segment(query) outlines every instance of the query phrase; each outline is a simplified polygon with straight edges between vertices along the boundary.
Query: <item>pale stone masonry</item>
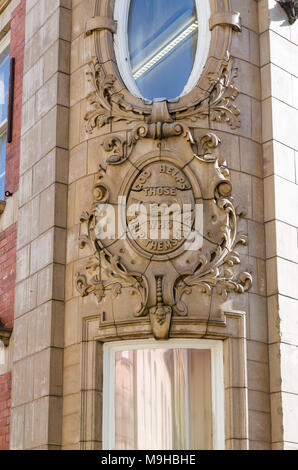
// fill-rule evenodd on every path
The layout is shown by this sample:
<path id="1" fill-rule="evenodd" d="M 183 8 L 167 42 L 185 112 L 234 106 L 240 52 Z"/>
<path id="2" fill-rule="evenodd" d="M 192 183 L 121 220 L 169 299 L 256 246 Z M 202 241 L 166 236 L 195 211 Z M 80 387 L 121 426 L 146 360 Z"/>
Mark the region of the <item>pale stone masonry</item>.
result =
<path id="1" fill-rule="evenodd" d="M 64 296 L 68 166 L 69 75 L 71 28 L 71 1 L 35 1 L 26 1 L 26 32 L 20 176 L 20 190 L 18 220 L 18 253 L 14 335 L 16 346 L 14 350 L 11 432 L 11 449 L 45 448 L 58 448 L 61 444 L 63 368 Z"/>
<path id="2" fill-rule="evenodd" d="M 265 211 L 264 218 L 266 234 L 267 307 L 268 305 L 270 389 L 271 403 L 272 449 L 298 449 L 298 379 L 297 372 L 298 350 L 298 263 L 297 239 L 298 217 L 298 185 L 297 173 L 298 163 L 297 154 L 298 144 L 298 63 L 297 56 L 298 34 L 298 23 L 288 26 L 280 13 L 279 6 L 272 0 L 261 0 L 259 4 L 259 22 L 261 61 L 262 97 L 262 124 L 264 167 Z"/>
<path id="3" fill-rule="evenodd" d="M 90 260 L 95 253 L 78 238 L 87 234 L 82 225 L 99 193 L 109 187 L 110 197 L 116 199 L 117 191 L 132 171 L 123 165 L 107 165 L 106 138 L 113 135 L 123 142 L 134 129 L 135 123 L 114 119 L 112 106 L 107 125 L 87 129 L 88 94 L 95 91 L 86 74 L 96 57 L 102 70 L 116 77 L 111 100 L 125 97 L 131 105 L 129 112 L 140 105 L 135 97 L 129 97 L 116 72 L 111 30 L 105 28 L 86 35 L 86 24 L 92 17 L 100 17 L 105 26 L 113 14 L 114 0 L 27 0 L 19 193 L 12 198 L 0 218 L 0 230 L 10 219 L 18 222 L 15 322 L 4 372 L 12 371 L 11 449 L 100 449 L 102 445 L 102 400 L 103 386 L 102 343 L 123 339 L 153 338 L 149 315 L 134 319 L 131 312 L 137 307 L 137 297 L 124 288 L 118 298 L 105 291 L 103 297 L 80 291 L 80 273 L 90 271 Z M 248 244 L 236 248 L 241 262 L 236 275 L 245 273 L 247 282 L 227 292 L 227 299 L 213 293 L 210 297 L 194 290 L 188 297 L 189 307 L 197 310 L 191 318 L 173 316 L 169 336 L 216 339 L 224 342 L 225 449 L 298 449 L 298 261 L 297 240 L 298 218 L 298 21 L 290 27 L 285 13 L 275 0 L 210 0 L 212 14 L 224 14 L 230 18 L 229 11 L 240 12 L 241 32 L 230 24 L 218 24 L 212 32 L 208 71 L 218 76 L 221 63 L 227 60 L 226 49 L 234 60 L 238 72 L 234 84 L 240 92 L 233 103 L 240 111 L 240 124 L 233 127 L 222 119 L 212 120 L 209 109 L 196 123 L 185 119 L 197 143 L 207 133 L 214 133 L 222 142 L 212 149 L 216 156 L 227 162 L 232 188 L 233 203 L 243 217 L 239 221 L 239 232 L 248 234 Z M 186 159 L 190 152 L 189 142 L 180 134 L 161 139 L 159 150 L 177 162 L 176 153 Z M 165 265 L 160 263 L 148 277 L 150 292 L 154 291 L 156 274 L 167 276 L 174 286 L 178 271 L 186 262 L 184 258 Z M 137 138 L 130 157 L 134 165 L 145 155 L 156 159 L 156 138 Z M 129 252 L 128 271 L 149 272 L 151 261 L 143 260 L 121 241 L 117 255 L 124 257 Z M 205 162 L 188 167 L 197 169 L 202 165 L 202 180 L 207 181 L 211 174 Z M 195 93 L 208 90 L 208 78 L 204 75 Z M 169 114 L 174 108 L 176 103 L 169 105 Z"/>

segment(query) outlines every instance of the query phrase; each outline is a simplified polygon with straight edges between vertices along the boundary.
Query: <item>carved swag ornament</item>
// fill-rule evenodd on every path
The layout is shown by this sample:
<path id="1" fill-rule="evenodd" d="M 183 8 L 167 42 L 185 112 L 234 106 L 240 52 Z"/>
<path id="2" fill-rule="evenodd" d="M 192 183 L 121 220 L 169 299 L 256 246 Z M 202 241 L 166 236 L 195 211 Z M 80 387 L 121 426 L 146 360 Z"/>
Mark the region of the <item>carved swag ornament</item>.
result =
<path id="1" fill-rule="evenodd" d="M 252 282 L 251 273 L 239 271 L 240 259 L 236 246 L 247 244 L 247 236 L 239 232 L 238 223 L 244 212 L 235 207 L 226 163 L 218 156 L 217 149 L 221 140 L 213 133 L 207 132 L 195 140 L 190 123 L 197 127 L 200 119 L 226 123 L 232 129 L 240 127 L 239 111 L 234 103 L 239 92 L 233 83 L 238 70 L 227 52 L 218 71 L 208 75 L 209 85 L 208 92 L 198 88 L 197 98 L 187 106 L 171 107 L 167 102 L 145 103 L 141 106 L 133 105 L 114 89 L 115 76 L 105 74 L 103 67 L 96 61 L 91 64 L 88 79 L 92 82 L 94 91 L 88 96 L 89 110 L 85 116 L 87 132 L 91 134 L 94 130 L 118 121 L 125 121 L 129 126 L 125 139 L 119 134 L 110 134 L 103 140 L 103 147 L 106 153 L 106 165 L 100 166 L 93 189 L 93 206 L 81 216 L 82 232 L 80 239 L 80 248 L 88 247 L 91 254 L 83 271 L 77 274 L 77 288 L 83 297 L 93 293 L 100 304 L 109 295 L 112 299 L 119 299 L 125 292 L 134 297 L 137 307 L 132 313 L 134 318 L 149 316 L 155 339 L 166 339 L 169 335 L 172 317 L 194 319 L 201 305 L 189 302 L 192 294 L 199 295 L 203 303 L 209 300 L 209 311 L 213 296 L 225 301 L 230 291 L 240 295 L 250 289 Z M 149 240 L 147 245 L 127 239 L 112 240 L 100 239 L 95 226 L 101 217 L 106 217 L 105 204 L 110 203 L 116 205 L 119 196 L 142 200 L 148 203 L 158 197 L 150 179 L 160 181 L 159 203 L 173 194 L 177 200 L 186 201 L 193 207 L 195 201 L 202 204 L 204 212 L 203 244 L 199 250 L 188 253 L 172 239 L 155 241 Z M 156 143 L 157 151 L 145 156 L 137 154 L 137 144 L 144 139 L 149 139 Z M 178 138 L 185 141 L 185 150 L 184 154 L 167 151 L 163 142 Z M 127 176 L 117 186 L 118 194 L 114 194 L 118 165 L 127 165 Z M 173 175 L 179 175 L 175 182 Z M 147 185 L 139 185 L 144 180 Z"/>

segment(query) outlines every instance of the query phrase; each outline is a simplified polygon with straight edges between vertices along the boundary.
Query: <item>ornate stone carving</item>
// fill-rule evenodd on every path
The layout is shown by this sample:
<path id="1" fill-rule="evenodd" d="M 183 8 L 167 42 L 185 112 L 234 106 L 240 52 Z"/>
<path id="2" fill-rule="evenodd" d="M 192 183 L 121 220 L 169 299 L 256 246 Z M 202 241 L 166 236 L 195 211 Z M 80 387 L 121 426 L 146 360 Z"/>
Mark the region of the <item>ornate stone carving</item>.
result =
<path id="1" fill-rule="evenodd" d="M 214 197 L 215 202 L 219 209 L 226 214 L 226 222 L 221 226 L 222 234 L 222 242 L 218 244 L 215 250 L 205 255 L 200 255 L 198 266 L 192 275 L 186 274 L 180 276 L 175 285 L 175 303 L 174 312 L 183 316 L 187 314 L 187 309 L 182 300 L 184 294 L 188 295 L 191 294 L 193 286 L 197 286 L 203 294 L 211 295 L 213 287 L 217 293 L 225 300 L 229 292 L 233 291 L 238 293 L 242 293 L 250 289 L 252 282 L 252 275 L 246 272 L 235 275 L 233 268 L 240 263 L 239 255 L 236 250 L 237 245 L 247 245 L 247 236 L 238 232 L 238 219 L 244 215 L 243 211 L 235 209 L 232 196 L 231 198 L 232 186 L 228 180 L 229 172 L 225 162 L 219 164 L 217 157 L 210 153 L 219 145 L 220 141 L 214 133 L 209 133 L 200 138 L 199 153 L 202 152 L 203 156 L 195 156 L 200 160 L 207 163 L 213 163 L 217 173 L 222 175 L 223 179 L 215 188 Z"/>
<path id="2" fill-rule="evenodd" d="M 234 80 L 237 76 L 239 68 L 235 67 L 234 59 L 231 59 L 229 52 L 227 52 L 221 66 L 219 74 L 210 74 L 209 77 L 212 88 L 210 95 L 210 117 L 211 121 L 221 122 L 225 122 L 233 129 L 240 128 L 240 110 L 233 104 L 240 91 L 234 86 Z"/>
<path id="3" fill-rule="evenodd" d="M 85 226 L 85 233 L 80 236 L 79 241 L 79 248 L 84 249 L 87 245 L 92 253 L 87 262 L 84 271 L 77 273 L 76 280 L 77 289 L 83 297 L 94 294 L 99 302 L 103 299 L 107 290 L 111 290 L 114 296 L 118 296 L 123 288 L 129 288 L 131 295 L 137 295 L 140 300 L 140 306 L 138 310 L 134 312 L 135 316 L 141 316 L 145 310 L 148 294 L 148 287 L 146 279 L 141 274 L 137 273 L 128 272 L 121 260 L 120 256 L 112 256 L 108 249 L 104 248 L 101 243 L 96 234 L 96 215 L 99 203 L 104 204 L 108 200 L 109 192 L 107 188 L 101 181 L 105 172 L 100 166 L 93 189 L 94 201 L 90 212 L 84 212 L 81 217 L 81 224 Z M 102 280 L 103 272 L 106 280 Z"/>
<path id="4" fill-rule="evenodd" d="M 204 294 L 211 295 L 213 287 L 215 288 L 218 295 L 222 296 L 225 301 L 229 292 L 243 293 L 249 290 L 252 284 L 252 277 L 250 273 L 245 272 L 235 275 L 233 268 L 240 263 L 239 255 L 236 250 L 237 245 L 247 245 L 247 236 L 237 232 L 237 225 L 238 219 L 242 214 L 237 212 L 230 197 L 225 197 L 226 187 L 223 189 L 219 186 L 215 194 L 217 206 L 226 213 L 226 225 L 222 225 L 223 241 L 215 250 L 205 255 L 200 256 L 199 263 L 194 273 L 190 275 L 186 273 L 178 278 L 175 287 L 175 305 L 174 310 L 179 316 L 183 316 L 187 315 L 187 308 L 182 299 L 184 295 L 190 295 L 195 286 Z"/>
<path id="5" fill-rule="evenodd" d="M 129 158 L 137 142 L 144 138 L 148 138 L 160 141 L 165 138 L 182 136 L 186 138 L 190 143 L 194 143 L 190 130 L 184 124 L 180 122 L 166 123 L 168 122 L 156 122 L 151 124 L 143 123 L 138 124 L 133 130 L 129 132 L 127 140 L 121 139 L 119 136 L 115 135 L 108 136 L 103 143 L 103 147 L 108 155 L 106 161 L 107 164 L 112 165 L 116 165 L 121 164 Z"/>
<path id="6" fill-rule="evenodd" d="M 106 159 L 107 164 L 116 165 L 123 163 L 128 157 L 126 147 L 127 143 L 122 139 L 118 136 L 114 135 L 111 135 L 106 138 L 103 143 L 103 147 L 104 149 L 108 154 L 107 161 Z"/>
<path id="7" fill-rule="evenodd" d="M 96 176 L 96 179 L 93 188 L 94 203 L 102 203 L 106 202 L 109 198 L 109 191 L 105 184 L 103 184 L 101 180 L 103 179 L 105 172 L 105 171 L 101 166 Z"/>
<path id="8" fill-rule="evenodd" d="M 235 66 L 234 59 L 231 58 L 229 52 L 227 52 L 222 62 L 218 72 L 208 74 L 208 78 L 210 86 L 207 100 L 204 96 L 204 100 L 199 94 L 195 102 L 174 113 L 175 120 L 189 119 L 194 122 L 198 120 L 209 116 L 211 121 L 224 122 L 233 129 L 240 127 L 240 112 L 237 107 L 233 104 L 240 91 L 234 86 L 234 80 L 237 76 L 238 70 Z"/>
<path id="9" fill-rule="evenodd" d="M 108 297 L 119 306 L 125 297 L 127 290 L 138 299 L 138 307 L 134 312 L 135 317 L 148 317 L 155 339 L 166 339 L 169 335 L 172 319 L 187 316 L 191 319 L 198 318 L 197 305 L 190 312 L 185 297 L 195 289 L 205 298 L 215 295 L 226 299 L 229 292 L 242 293 L 248 290 L 252 281 L 251 273 L 238 273 L 235 268 L 241 261 L 236 249 L 238 244 L 246 245 L 247 237 L 239 232 L 238 223 L 241 212 L 235 208 L 232 196 L 232 188 L 226 163 L 218 157 L 217 149 L 221 140 L 212 132 L 197 136 L 200 120 L 227 124 L 232 130 L 240 126 L 240 112 L 235 105 L 235 100 L 239 92 L 233 83 L 238 71 L 234 61 L 224 47 L 220 54 L 221 60 L 210 59 L 203 76 L 191 93 L 172 103 L 166 101 L 150 102 L 133 97 L 123 87 L 113 64 L 115 73 L 108 73 L 104 61 L 95 60 L 90 66 L 88 77 L 93 89 L 88 96 L 89 109 L 85 117 L 87 133 L 91 133 L 96 129 L 121 121 L 127 124 L 126 133 L 111 132 L 103 141 L 103 148 L 106 153 L 106 170 L 100 167 L 93 188 L 93 204 L 90 211 L 83 214 L 81 221 L 84 228 L 80 240 L 80 248 L 88 246 L 92 253 L 84 267 L 77 276 L 77 288 L 83 297 L 94 293 L 99 303 Z M 176 244 L 174 233 L 166 239 L 153 239 L 139 236 L 143 229 L 136 217 L 125 214 L 125 237 L 118 236 L 113 240 L 102 237 L 96 228 L 97 222 L 104 219 L 108 202 L 117 208 L 117 222 L 119 226 L 119 197 L 124 198 L 127 204 L 140 204 L 148 207 L 155 203 L 160 206 L 167 202 L 190 206 L 188 223 L 191 232 L 195 224 L 197 204 L 202 206 L 207 225 L 201 234 L 202 246 L 190 254 L 185 251 L 185 239 Z M 230 21 L 239 29 L 239 14 L 213 17 L 214 35 L 221 36 L 222 28 L 215 28 L 215 24 Z M 105 322 L 128 321 L 131 310 L 117 320 L 110 316 Z M 153 150 L 145 155 L 138 151 L 144 138 L 147 142 L 144 148 Z M 135 238 L 129 235 L 135 224 L 139 237 Z M 173 231 L 173 216 L 169 223 Z M 119 171 L 119 184 L 115 183 Z M 180 150 L 174 148 L 177 142 Z M 99 7 L 95 13 L 99 15 Z"/>
<path id="10" fill-rule="evenodd" d="M 128 207 L 134 205 L 138 206 L 141 204 L 148 207 L 166 207 L 169 211 L 167 222 L 167 226 L 162 228 L 168 229 L 167 239 L 159 239 L 155 236 L 160 222 L 160 213 L 151 213 L 151 218 L 144 221 L 140 229 L 140 215 L 127 217 L 128 239 L 134 249 L 147 258 L 158 257 L 159 260 L 165 259 L 169 259 L 173 256 L 177 256 L 177 251 L 185 244 L 187 233 L 189 233 L 194 223 L 195 205 L 195 197 L 189 181 L 183 170 L 179 168 L 175 165 L 163 160 L 160 160 L 147 164 L 132 182 L 130 186 L 127 198 L 127 203 Z M 183 207 L 187 206 L 190 214 L 185 214 L 184 220 L 180 217 L 183 212 Z M 185 232 L 185 236 L 177 237 L 177 231 L 181 232 Z M 169 200 L 173 201 L 171 212 L 168 206 Z M 153 237 L 150 236 L 150 229 L 153 229 Z"/>
<path id="11" fill-rule="evenodd" d="M 125 239 L 120 250 L 116 247 L 120 240 L 101 240 L 96 228 L 96 223 L 103 215 L 112 193 L 106 180 L 113 184 L 113 177 L 109 170 L 114 166 L 110 164 L 105 171 L 101 166 L 95 179 L 93 190 L 94 202 L 90 211 L 82 214 L 81 221 L 86 228 L 80 238 L 80 248 L 88 246 L 92 253 L 85 265 L 85 269 L 77 274 L 77 288 L 83 297 L 93 293 L 100 303 L 108 294 L 115 298 L 121 296 L 126 288 L 138 298 L 138 307 L 134 312 L 135 317 L 149 315 L 154 336 L 159 339 L 168 337 L 172 315 L 180 317 L 189 315 L 186 299 L 195 289 L 200 295 L 210 297 L 213 293 L 225 300 L 230 292 L 241 294 L 247 291 L 252 283 L 252 275 L 246 271 L 239 273 L 236 268 L 240 263 L 237 245 L 247 245 L 247 237 L 239 231 L 238 222 L 243 212 L 235 207 L 232 195 L 232 188 L 226 163 L 217 156 L 217 148 L 221 141 L 213 132 L 207 132 L 196 141 L 189 138 L 188 142 L 189 156 L 186 164 L 173 163 L 172 157 L 156 157 L 128 167 L 130 172 L 118 189 L 118 193 L 113 195 L 113 202 L 120 196 L 126 196 L 128 204 L 142 201 L 145 205 L 152 202 L 163 203 L 163 198 L 177 200 L 182 197 L 182 201 L 193 207 L 194 201 L 200 201 L 216 225 L 213 236 L 208 231 L 209 221 L 203 235 L 203 246 L 191 255 L 191 265 L 175 264 L 176 275 L 163 272 L 162 264 L 165 263 L 170 268 L 169 262 L 179 260 L 185 251 L 183 243 L 171 245 L 170 240 L 156 240 L 153 246 L 150 238 L 145 240 Z M 146 258 L 148 264 L 144 272 L 127 268 L 127 264 L 136 264 L 127 257 L 132 249 L 143 267 Z M 123 144 L 110 138 L 105 143 L 106 147 L 119 149 L 119 157 L 123 159 Z M 203 174 L 205 179 L 200 181 L 203 191 L 196 189 L 193 171 L 198 179 Z M 131 220 L 128 216 L 126 220 L 129 233 Z M 189 224 L 193 225 L 193 208 Z M 154 280 L 155 278 L 156 292 L 152 292 Z M 143 128 L 147 129 L 149 125 L 145 124 Z"/>
<path id="12" fill-rule="evenodd" d="M 170 327 L 172 314 L 172 307 L 164 305 L 162 289 L 163 276 L 156 276 L 156 291 L 157 305 L 151 308 L 149 314 L 153 333 L 155 338 L 159 340 L 163 340 L 168 338 L 169 334 Z"/>
<path id="13" fill-rule="evenodd" d="M 105 75 L 104 69 L 97 60 L 90 64 L 90 70 L 88 76 L 93 85 L 94 91 L 87 96 L 90 108 L 85 117 L 87 122 L 86 131 L 91 134 L 96 127 L 100 128 L 110 122 L 123 120 L 130 123 L 136 121 L 144 121 L 149 124 L 136 127 L 133 133 L 136 137 L 162 138 L 166 136 L 181 135 L 183 123 L 178 122 L 186 119 L 195 122 L 199 119 L 210 117 L 211 121 L 224 122 L 234 129 L 240 126 L 240 110 L 233 104 L 239 92 L 234 85 L 234 80 L 237 74 L 237 69 L 234 65 L 234 61 L 227 52 L 217 73 L 209 73 L 208 78 L 210 85 L 208 93 L 198 89 L 196 99 L 182 108 L 165 110 L 166 102 L 140 106 L 136 107 L 126 101 L 121 93 L 117 93 L 113 87 L 116 79 L 114 75 Z M 158 108 L 162 108 L 162 112 L 157 110 Z"/>
<path id="14" fill-rule="evenodd" d="M 104 69 L 97 59 L 89 64 L 90 69 L 87 73 L 88 80 L 92 83 L 93 90 L 87 97 L 90 108 L 85 117 L 86 123 L 86 131 L 91 134 L 95 128 L 100 128 L 107 124 L 112 120 L 117 121 L 125 120 L 126 122 L 130 122 L 138 120 L 144 120 L 146 114 L 150 115 L 150 111 L 146 112 L 143 108 L 137 108 L 126 101 L 121 93 L 116 93 L 116 92 L 113 86 L 116 79 L 114 75 L 107 75 L 104 70 Z"/>
<path id="15" fill-rule="evenodd" d="M 143 276 L 137 273 L 129 273 L 121 262 L 121 258 L 117 256 L 112 256 L 108 250 L 103 250 L 100 256 L 95 254 L 90 260 L 90 264 L 86 264 L 85 273 L 77 273 L 76 280 L 77 288 L 83 298 L 93 293 L 96 297 L 99 304 L 105 296 L 107 291 L 111 291 L 113 296 L 116 297 L 122 293 L 122 289 L 129 288 L 131 295 L 138 295 L 140 302 L 140 308 L 133 313 L 137 317 L 142 316 L 146 307 L 146 303 L 148 294 L 148 288 L 146 280 Z M 101 281 L 100 271 L 105 272 L 105 277 L 109 277 L 110 280 Z M 84 242 L 81 238 L 80 247 L 82 247 Z M 90 216 L 88 222 L 88 225 L 92 216 Z"/>

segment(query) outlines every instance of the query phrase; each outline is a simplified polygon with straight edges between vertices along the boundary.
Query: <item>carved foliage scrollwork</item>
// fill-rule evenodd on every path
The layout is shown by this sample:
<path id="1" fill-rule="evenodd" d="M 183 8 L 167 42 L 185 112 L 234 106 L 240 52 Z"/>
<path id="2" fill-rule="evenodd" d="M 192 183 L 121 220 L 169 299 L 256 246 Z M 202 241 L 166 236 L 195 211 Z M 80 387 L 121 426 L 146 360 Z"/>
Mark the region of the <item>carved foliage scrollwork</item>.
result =
<path id="1" fill-rule="evenodd" d="M 129 132 L 127 140 L 123 139 L 119 136 L 113 135 L 106 137 L 103 143 L 103 147 L 108 155 L 106 161 L 107 165 L 118 165 L 124 163 L 130 156 L 136 143 L 144 138 L 150 138 L 156 140 L 161 140 L 164 138 L 181 136 L 186 138 L 191 144 L 195 144 L 190 131 L 184 124 L 179 122 L 167 123 L 157 122 L 159 123 L 139 123 L 133 130 Z"/>
<path id="2" fill-rule="evenodd" d="M 234 86 L 234 80 L 237 75 L 237 69 L 235 66 L 234 61 L 230 56 L 228 51 L 220 65 L 219 70 L 215 73 L 209 73 L 207 78 L 210 86 L 208 91 L 203 91 L 198 89 L 197 98 L 182 108 L 173 106 L 169 110 L 170 116 L 172 121 L 182 121 L 186 119 L 194 122 L 198 120 L 209 116 L 211 121 L 224 122 L 233 129 L 240 127 L 240 112 L 234 104 L 235 99 L 239 93 L 238 89 Z M 87 97 L 90 108 L 85 117 L 86 123 L 86 129 L 88 133 L 92 133 L 95 128 L 100 128 L 112 121 L 119 121 L 123 120 L 129 123 L 137 121 L 142 121 L 149 122 L 153 114 L 153 106 L 146 104 L 140 100 L 140 107 L 136 106 L 129 103 L 122 94 L 116 91 L 114 86 L 116 79 L 114 75 L 105 73 L 104 68 L 96 59 L 90 66 L 87 76 L 92 85 L 92 91 Z M 154 130 L 157 136 L 159 131 L 158 126 L 155 126 Z M 150 134 L 153 134 L 153 127 L 150 127 Z M 175 128 L 168 127 L 171 129 L 171 135 Z M 158 123 L 160 127 L 161 125 L 168 121 Z"/>
<path id="3" fill-rule="evenodd" d="M 235 66 L 234 61 L 227 52 L 221 66 L 219 75 L 217 74 L 210 74 L 209 79 L 212 86 L 212 90 L 210 96 L 210 121 L 225 122 L 233 129 L 240 128 L 240 111 L 234 104 L 235 100 L 239 93 L 239 90 L 234 86 L 234 81 L 238 74 L 238 70 Z"/>
<path id="4" fill-rule="evenodd" d="M 211 296 L 214 291 L 225 300 L 229 292 L 244 293 L 249 289 L 252 283 L 252 276 L 246 272 L 237 273 L 236 266 L 240 264 L 240 259 L 237 249 L 238 245 L 247 245 L 247 236 L 239 232 L 238 223 L 242 213 L 235 208 L 232 196 L 232 186 L 229 179 L 229 171 L 224 161 L 219 160 L 216 150 L 221 140 L 211 131 L 195 140 L 190 129 L 191 123 L 203 118 L 218 123 L 226 123 L 232 130 L 240 126 L 239 111 L 234 102 L 239 92 L 234 83 L 237 72 L 234 61 L 227 52 L 216 73 L 210 73 L 207 77 L 209 84 L 208 91 L 203 91 L 197 86 L 197 96 L 185 106 L 179 103 L 155 102 L 151 105 L 141 101 L 139 106 L 131 104 L 122 93 L 117 91 L 118 84 L 115 76 L 106 74 L 105 69 L 97 60 L 91 64 L 88 78 L 92 84 L 92 91 L 88 96 L 89 109 L 85 117 L 87 133 L 91 133 L 97 128 L 122 120 L 130 124 L 125 137 L 120 134 L 109 134 L 103 141 L 103 148 L 106 153 L 107 170 L 99 169 L 93 188 L 93 204 L 90 210 L 81 215 L 81 223 L 85 228 L 80 238 L 80 248 L 90 247 L 91 255 L 83 270 L 77 274 L 77 288 L 83 297 L 93 294 L 100 303 L 109 291 L 114 297 L 120 296 L 125 288 L 138 297 L 138 307 L 134 313 L 136 317 L 149 315 L 154 336 L 159 339 L 168 337 L 172 316 L 187 316 L 188 312 L 186 297 L 195 287 L 204 295 Z M 129 159 L 136 144 L 142 139 L 160 140 L 179 136 L 185 138 L 191 148 L 194 162 L 202 166 L 208 175 L 209 194 L 207 200 L 214 204 L 221 215 L 220 242 L 216 242 L 213 249 L 207 242 L 203 251 L 198 252 L 198 261 L 196 267 L 191 272 L 184 272 L 183 266 L 176 280 L 172 281 L 172 302 L 164 303 L 162 292 L 164 282 L 169 282 L 161 276 L 156 276 L 156 306 L 148 305 L 149 286 L 145 275 L 127 270 L 123 259 L 116 254 L 114 250 L 103 245 L 97 232 L 98 208 L 109 202 L 109 190 L 102 180 L 111 165 L 124 164 Z"/>
<path id="5" fill-rule="evenodd" d="M 200 149 L 208 153 L 202 157 L 197 157 L 202 161 L 209 164 L 213 163 L 215 166 L 215 171 L 222 177 L 215 189 L 214 196 L 214 200 L 217 206 L 225 215 L 225 221 L 221 226 L 222 237 L 222 242 L 217 245 L 216 249 L 206 254 L 200 254 L 198 265 L 192 275 L 183 274 L 177 279 L 174 289 L 175 302 L 174 311 L 178 316 L 185 316 L 188 312 L 187 307 L 183 300 L 183 295 L 190 295 L 194 286 L 203 294 L 211 296 L 213 288 L 225 301 L 229 292 L 243 293 L 249 290 L 252 284 L 252 277 L 250 273 L 244 272 L 236 275 L 234 271 L 235 266 L 240 264 L 240 257 L 236 250 L 238 245 L 246 246 L 248 242 L 246 235 L 239 232 L 238 225 L 239 218 L 243 216 L 243 212 L 235 208 L 231 194 L 232 188 L 229 178 L 229 171 L 225 162 L 219 163 L 218 158 L 212 155 L 212 150 L 218 146 L 220 141 L 215 134 L 208 133 L 200 140 Z"/>
<path id="6" fill-rule="evenodd" d="M 127 122 L 131 122 L 137 120 L 144 120 L 145 116 L 151 113 L 142 108 L 137 108 L 126 101 L 121 93 L 116 93 L 114 86 L 116 79 L 114 75 L 105 73 L 103 66 L 102 66 L 97 59 L 89 64 L 89 69 L 87 73 L 87 78 L 92 87 L 92 91 L 88 94 L 87 99 L 90 108 L 85 116 L 86 126 L 86 131 L 91 134 L 95 128 L 101 128 L 113 120 L 118 121 L 124 120 Z"/>
<path id="7" fill-rule="evenodd" d="M 218 72 L 208 74 L 208 79 L 210 86 L 207 99 L 202 99 L 199 93 L 197 100 L 193 103 L 174 113 L 175 119 L 178 120 L 189 119 L 194 122 L 209 116 L 211 121 L 219 122 L 224 122 L 233 129 L 240 128 L 240 110 L 233 104 L 240 91 L 235 86 L 234 81 L 238 74 L 238 70 L 233 59 L 227 50 Z"/>
<path id="8" fill-rule="evenodd" d="M 104 76 L 103 70 L 97 60 L 89 64 L 90 69 L 87 73 L 88 81 L 92 82 L 93 88 L 94 89 L 87 97 L 91 110 L 87 112 L 85 119 L 87 122 L 86 129 L 90 134 L 96 126 L 99 128 L 109 123 L 111 116 L 111 95 L 110 91 L 112 90 L 115 79 L 113 75 Z"/>
<path id="9" fill-rule="evenodd" d="M 229 291 L 241 294 L 249 290 L 252 284 L 252 277 L 250 273 L 246 272 L 237 273 L 236 266 L 240 264 L 240 257 L 236 246 L 247 245 L 247 236 L 239 231 L 238 223 L 243 214 L 240 210 L 235 208 L 232 196 L 232 186 L 229 179 L 229 171 L 225 162 L 220 160 L 216 154 L 216 149 L 221 141 L 214 133 L 210 132 L 205 134 L 196 142 L 189 136 L 189 142 L 195 152 L 194 157 L 202 164 L 212 166 L 212 180 L 208 183 L 214 187 L 212 199 L 222 215 L 222 222 L 220 227 L 221 235 L 215 249 L 208 248 L 206 252 L 198 254 L 198 263 L 192 274 L 181 272 L 174 284 L 174 305 L 164 305 L 162 295 L 162 277 L 157 277 L 157 305 L 147 310 L 149 287 L 145 276 L 139 273 L 128 271 L 119 256 L 113 254 L 100 243 L 96 229 L 96 219 L 98 215 L 98 204 L 104 205 L 109 199 L 109 190 L 102 181 L 106 170 L 100 167 L 93 188 L 93 194 L 94 202 L 89 212 L 84 212 L 81 217 L 81 223 L 87 228 L 80 238 L 80 249 L 88 246 L 92 253 L 83 271 L 77 274 L 77 288 L 83 297 L 93 293 L 100 303 L 108 290 L 116 297 L 121 295 L 123 288 L 130 288 L 130 293 L 139 296 L 139 307 L 134 313 L 137 317 L 149 314 L 156 337 L 167 337 L 172 314 L 180 316 L 188 316 L 188 310 L 185 299 L 195 287 L 204 295 L 211 296 L 214 291 L 226 301 Z M 187 128 L 181 128 L 184 134 L 188 135 Z M 143 130 L 149 132 L 149 127 L 144 125 Z M 168 327 L 164 326 L 166 320 Z"/>
<path id="10" fill-rule="evenodd" d="M 109 136 L 104 140 L 103 145 L 103 147 L 105 151 L 108 155 L 106 162 L 108 164 L 113 165 L 117 165 L 122 163 L 127 159 L 126 144 L 125 140 L 121 139 L 119 136 L 111 135 L 113 136 Z"/>
<path id="11" fill-rule="evenodd" d="M 83 298 L 90 294 L 94 294 L 99 302 L 104 298 L 107 290 L 112 291 L 113 295 L 116 297 L 122 293 L 122 289 L 126 288 L 130 289 L 130 294 L 139 296 L 139 308 L 134 312 L 135 316 L 142 316 L 146 307 L 148 294 L 148 287 L 146 279 L 139 273 L 128 272 L 121 260 L 120 256 L 113 256 L 107 249 L 100 245 L 96 232 L 96 218 L 98 214 L 98 204 L 103 204 L 108 201 L 109 196 L 109 192 L 106 186 L 101 182 L 105 172 L 100 166 L 93 188 L 93 195 L 94 201 L 90 211 L 85 211 L 81 216 L 80 222 L 85 228 L 85 233 L 79 237 L 79 248 L 84 249 L 87 245 L 92 254 L 87 261 L 84 271 L 77 273 L 76 280 L 76 286 Z"/>

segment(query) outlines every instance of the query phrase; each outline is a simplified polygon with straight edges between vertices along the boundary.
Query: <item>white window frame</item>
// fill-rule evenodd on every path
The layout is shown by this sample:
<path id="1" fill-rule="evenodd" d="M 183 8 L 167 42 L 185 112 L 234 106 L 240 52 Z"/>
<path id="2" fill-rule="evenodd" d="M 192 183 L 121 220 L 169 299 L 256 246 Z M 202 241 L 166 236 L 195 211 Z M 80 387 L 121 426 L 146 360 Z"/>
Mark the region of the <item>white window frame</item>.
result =
<path id="1" fill-rule="evenodd" d="M 0 55 L 9 47 L 10 43 L 10 31 L 1 39 L 0 44 Z M 0 122 L 0 141 L 7 133 L 7 122 L 8 124 L 7 118 Z M 2 173 L 0 176 L 2 177 L 3 175 Z M 5 176 L 5 171 L 4 173 L 4 178 Z"/>
<path id="2" fill-rule="evenodd" d="M 10 43 L 10 30 L 2 39 L 0 42 L 0 55 L 9 47 Z M 7 118 L 1 122 L 0 123 L 0 136 L 1 138 L 6 131 L 7 129 Z"/>
<path id="3" fill-rule="evenodd" d="M 117 34 L 114 35 L 114 46 L 117 63 L 121 77 L 129 91 L 136 97 L 143 98 L 138 88 L 131 69 L 129 57 L 128 36 L 127 32 L 128 28 L 129 9 L 131 0 L 116 0 L 114 10 L 114 20 L 117 21 Z M 209 20 L 211 15 L 210 0 L 195 0 L 196 4 L 199 24 L 198 43 L 194 65 L 188 81 L 183 91 L 179 97 L 168 101 L 172 102 L 188 93 L 194 88 L 200 77 L 208 57 L 211 41 L 211 32 L 209 28 Z"/>
<path id="4" fill-rule="evenodd" d="M 212 403 L 213 441 L 213 446 L 214 450 L 225 450 L 225 417 L 224 394 L 224 378 L 223 355 L 223 341 L 219 340 L 197 339 L 171 339 L 167 341 L 157 341 L 153 339 L 141 340 L 124 341 L 105 343 L 103 347 L 103 420 L 102 424 L 103 444 L 103 450 L 113 450 L 115 446 L 115 405 L 114 401 L 115 397 L 115 353 L 121 351 L 144 349 L 171 349 L 182 348 L 211 350 Z"/>

